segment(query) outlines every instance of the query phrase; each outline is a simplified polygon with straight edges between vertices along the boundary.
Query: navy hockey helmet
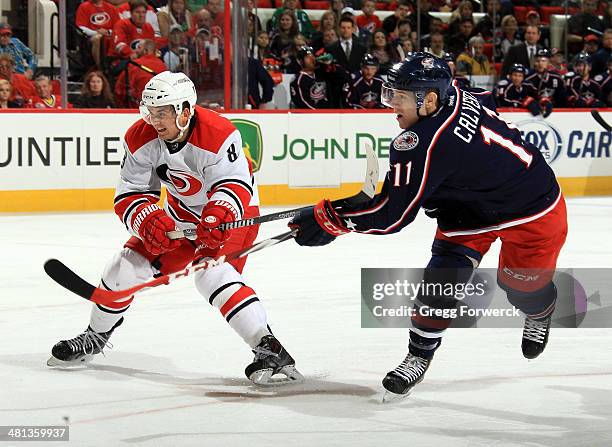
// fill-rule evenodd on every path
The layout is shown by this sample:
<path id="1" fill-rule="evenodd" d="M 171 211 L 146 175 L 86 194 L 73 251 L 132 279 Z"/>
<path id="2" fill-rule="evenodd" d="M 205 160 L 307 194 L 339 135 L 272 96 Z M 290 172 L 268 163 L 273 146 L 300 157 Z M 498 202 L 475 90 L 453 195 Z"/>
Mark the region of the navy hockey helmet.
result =
<path id="1" fill-rule="evenodd" d="M 535 58 L 546 58 L 550 59 L 552 56 L 552 54 L 550 50 L 543 48 L 544 49 L 539 49 L 536 53 Z"/>
<path id="2" fill-rule="evenodd" d="M 425 95 L 431 91 L 437 92 L 440 104 L 445 103 L 448 97 L 451 84 L 452 77 L 450 69 L 448 65 L 444 60 L 426 52 L 410 52 L 404 60 L 394 65 L 389 71 L 387 75 L 387 82 L 383 83 L 382 96 L 382 103 L 392 108 L 391 104 L 395 91 L 401 90 L 413 92 L 416 97 L 416 103 L 417 111 L 423 104 Z"/>
<path id="3" fill-rule="evenodd" d="M 512 65 L 509 71 L 509 74 L 516 73 L 521 73 L 525 76 L 527 74 L 527 70 L 525 66 L 521 64 L 517 63 L 516 63 Z"/>
<path id="4" fill-rule="evenodd" d="M 379 67 L 380 63 L 377 57 L 369 53 L 368 53 L 366 54 L 365 54 L 361 62 L 361 67 L 372 66 Z"/>
<path id="5" fill-rule="evenodd" d="M 590 56 L 586 53 L 581 53 L 576 56 L 576 58 L 574 62 L 574 66 L 581 64 L 591 65 L 591 60 Z"/>
<path id="6" fill-rule="evenodd" d="M 455 58 L 455 57 L 453 53 L 448 52 L 444 54 L 442 58 L 443 58 L 444 61 L 448 63 L 449 62 L 453 62 L 454 64 Z"/>
<path id="7" fill-rule="evenodd" d="M 315 56 L 314 51 L 312 47 L 307 45 L 304 45 L 297 50 L 297 54 L 296 54 L 298 61 L 302 62 L 306 56 L 310 54 L 310 55 Z"/>

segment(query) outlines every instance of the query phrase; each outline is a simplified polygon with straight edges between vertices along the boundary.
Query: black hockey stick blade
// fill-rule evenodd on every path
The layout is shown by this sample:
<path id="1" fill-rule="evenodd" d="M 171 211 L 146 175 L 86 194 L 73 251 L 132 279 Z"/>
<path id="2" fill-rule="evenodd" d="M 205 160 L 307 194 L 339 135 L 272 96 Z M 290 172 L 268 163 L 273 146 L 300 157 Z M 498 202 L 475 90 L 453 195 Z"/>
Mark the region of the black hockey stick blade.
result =
<path id="1" fill-rule="evenodd" d="M 594 109 L 590 111 L 592 116 L 606 131 L 611 132 L 612 130 L 612 126 L 605 121 L 597 109 Z"/>
<path id="2" fill-rule="evenodd" d="M 90 300 L 96 288 L 96 287 L 86 281 L 80 277 L 64 264 L 60 261 L 56 259 L 49 259 L 44 264 L 44 269 L 48 276 L 52 278 L 56 282 L 63 287 L 84 298 Z"/>

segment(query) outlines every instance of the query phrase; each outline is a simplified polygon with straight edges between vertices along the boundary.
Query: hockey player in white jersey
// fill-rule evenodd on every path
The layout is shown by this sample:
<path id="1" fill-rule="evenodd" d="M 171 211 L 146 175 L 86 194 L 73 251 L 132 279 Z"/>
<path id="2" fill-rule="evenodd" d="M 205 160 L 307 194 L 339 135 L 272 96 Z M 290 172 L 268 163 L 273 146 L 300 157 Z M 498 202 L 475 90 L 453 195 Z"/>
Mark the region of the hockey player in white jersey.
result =
<path id="1" fill-rule="evenodd" d="M 257 188 L 250 167 L 250 163 L 243 151 L 240 133 L 230 121 L 214 112 L 195 105 L 197 99 L 194 83 L 183 73 L 164 72 L 152 78 L 144 89 L 140 109 L 141 117 L 125 134 L 125 154 L 114 201 L 114 209 L 132 236 L 121 250 L 107 264 L 101 279 L 101 285 L 110 290 L 127 289 L 156 275 L 170 273 L 183 269 L 191 260 L 220 255 L 252 245 L 257 235 L 258 227 L 253 226 L 224 231 L 215 228 L 221 224 L 259 215 Z M 255 358 L 245 371 L 246 376 L 256 384 L 267 385 L 301 381 L 302 377 L 296 369 L 294 360 L 275 337 L 268 326 L 266 313 L 254 290 L 246 285 L 241 274 L 246 257 L 195 273 L 196 290 L 212 305 L 218 308 L 231 327 L 253 350 Z M 93 304 L 89 325 L 86 330 L 75 338 L 58 342 L 52 349 L 48 366 L 70 366 L 87 362 L 106 347 L 113 331 L 123 322 L 125 313 L 133 300 L 132 296 L 111 305 Z M 197 240 L 170 239 L 166 232 L 196 228 Z M 162 185 L 166 187 L 167 197 L 163 210 L 157 205 Z"/>

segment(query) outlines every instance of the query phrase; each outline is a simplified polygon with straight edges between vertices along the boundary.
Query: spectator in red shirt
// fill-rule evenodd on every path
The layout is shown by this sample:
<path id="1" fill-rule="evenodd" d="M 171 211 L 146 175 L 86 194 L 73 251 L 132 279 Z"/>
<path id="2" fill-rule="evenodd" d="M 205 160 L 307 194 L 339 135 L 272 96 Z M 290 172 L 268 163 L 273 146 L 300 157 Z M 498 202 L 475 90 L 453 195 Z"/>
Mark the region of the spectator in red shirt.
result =
<path id="1" fill-rule="evenodd" d="M 162 60 L 157 57 L 156 52 L 156 46 L 153 40 L 146 39 L 140 43 L 136 51 L 137 57 L 122 71 L 117 79 L 115 86 L 115 95 L 117 103 L 120 107 L 135 108 L 139 106 L 143 90 L 148 81 L 155 75 L 167 70 L 165 65 Z"/>
<path id="2" fill-rule="evenodd" d="M 50 80 L 47 76 L 41 75 L 36 78 L 35 83 L 37 92 L 37 96 L 32 99 L 32 107 L 40 109 L 61 109 L 61 95 L 53 95 L 53 87 Z"/>
<path id="3" fill-rule="evenodd" d="M 146 17 L 145 21 L 153 27 L 156 37 L 161 36 L 160 30 L 160 26 L 158 20 L 157 11 L 150 5 L 151 1 L 147 1 L 147 6 Z M 124 0 L 124 3 L 116 7 L 119 14 L 119 19 L 129 19 L 131 16 L 130 2 Z"/>
<path id="4" fill-rule="evenodd" d="M 15 73 L 15 62 L 12 56 L 8 54 L 0 54 L 0 78 L 9 81 L 12 86 L 12 93 L 9 99 L 10 101 L 14 101 L 20 107 L 29 106 L 33 98 L 37 96 L 36 90 L 30 80 L 29 80 L 22 74 Z"/>
<path id="5" fill-rule="evenodd" d="M 376 30 L 382 27 L 382 23 L 380 19 L 376 16 L 375 11 L 375 0 L 365 0 L 362 4 L 362 9 L 363 15 L 357 16 L 356 21 L 358 27 L 360 31 L 366 30 L 371 35 Z"/>
<path id="6" fill-rule="evenodd" d="M 99 68 L 101 66 L 102 46 L 102 40 L 108 48 L 112 42 L 111 36 L 114 25 L 120 19 L 116 8 L 112 5 L 103 0 L 87 0 L 79 5 L 77 10 L 75 22 L 77 26 L 89 39 L 92 46 L 91 50 L 94 61 Z"/>
<path id="7" fill-rule="evenodd" d="M 155 34 L 152 26 L 146 22 L 146 18 L 147 4 L 145 0 L 129 0 L 131 15 L 130 19 L 121 19 L 115 25 L 113 30 L 114 36 L 114 41 L 113 45 L 109 50 L 109 55 L 125 59 L 129 58 L 134 59 L 139 56 L 136 50 L 141 40 L 146 39 L 155 40 Z"/>

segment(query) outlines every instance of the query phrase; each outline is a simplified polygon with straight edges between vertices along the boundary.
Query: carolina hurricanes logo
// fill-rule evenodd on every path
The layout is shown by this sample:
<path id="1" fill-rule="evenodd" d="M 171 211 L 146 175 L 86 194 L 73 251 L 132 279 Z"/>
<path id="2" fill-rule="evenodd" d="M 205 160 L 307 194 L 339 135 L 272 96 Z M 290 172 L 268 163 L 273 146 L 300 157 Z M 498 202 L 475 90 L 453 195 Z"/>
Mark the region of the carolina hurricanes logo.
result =
<path id="1" fill-rule="evenodd" d="M 93 25 L 97 25 L 98 26 L 103 25 L 109 22 L 110 21 L 110 17 L 108 13 L 104 12 L 100 12 L 95 14 L 94 14 L 90 17 L 90 21 Z"/>
<path id="2" fill-rule="evenodd" d="M 177 191 L 179 193 L 183 196 L 191 196 L 196 194 L 202 189 L 203 185 L 201 181 L 190 174 L 186 172 L 168 169 L 167 174 L 169 181 L 173 184 Z"/>

